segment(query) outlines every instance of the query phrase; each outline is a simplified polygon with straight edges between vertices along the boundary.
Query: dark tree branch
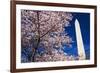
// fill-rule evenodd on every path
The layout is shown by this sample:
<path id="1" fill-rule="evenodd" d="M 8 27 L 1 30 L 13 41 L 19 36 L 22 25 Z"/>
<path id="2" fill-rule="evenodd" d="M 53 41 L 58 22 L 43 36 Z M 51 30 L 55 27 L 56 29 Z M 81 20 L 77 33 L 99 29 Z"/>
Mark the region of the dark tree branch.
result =
<path id="1" fill-rule="evenodd" d="M 39 11 L 37 11 L 37 25 L 39 26 L 37 27 L 37 32 L 38 32 L 38 34 L 37 37 L 35 38 L 36 39 L 36 41 L 34 41 L 36 43 L 36 47 L 34 48 L 34 45 L 32 49 L 34 48 L 34 50 L 33 50 L 33 54 L 32 54 L 31 60 L 33 62 L 35 61 L 35 53 L 36 53 L 36 50 L 37 49 L 40 42 L 40 24 L 39 24 Z M 36 38 L 37 38 L 37 39 Z"/>
<path id="2" fill-rule="evenodd" d="M 37 19 L 38 31 L 38 35 L 40 35 L 40 29 L 39 18 L 39 11 L 37 11 Z"/>
<path id="3" fill-rule="evenodd" d="M 39 37 L 41 38 L 45 36 L 47 34 L 54 28 L 55 28 L 55 24 L 51 29 L 49 29 L 46 33 Z"/>

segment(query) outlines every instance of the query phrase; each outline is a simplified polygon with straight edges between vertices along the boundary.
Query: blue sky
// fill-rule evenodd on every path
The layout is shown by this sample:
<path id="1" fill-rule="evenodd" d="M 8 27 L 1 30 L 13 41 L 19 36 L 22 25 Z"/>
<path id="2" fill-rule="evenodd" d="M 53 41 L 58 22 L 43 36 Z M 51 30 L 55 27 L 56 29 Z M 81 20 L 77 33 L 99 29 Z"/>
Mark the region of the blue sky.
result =
<path id="1" fill-rule="evenodd" d="M 67 47 L 66 46 L 64 51 L 68 53 L 68 55 L 71 55 L 78 56 L 77 49 L 77 43 L 76 39 L 75 26 L 75 20 L 78 19 L 78 22 L 79 20 L 81 30 L 83 42 L 85 50 L 87 60 L 88 59 L 90 58 L 90 14 L 88 13 L 72 13 L 73 17 L 72 21 L 70 21 L 70 25 L 72 26 L 66 27 L 65 28 L 66 33 L 67 32 L 69 36 L 71 36 L 74 42 L 73 44 L 72 42 L 72 48 Z"/>

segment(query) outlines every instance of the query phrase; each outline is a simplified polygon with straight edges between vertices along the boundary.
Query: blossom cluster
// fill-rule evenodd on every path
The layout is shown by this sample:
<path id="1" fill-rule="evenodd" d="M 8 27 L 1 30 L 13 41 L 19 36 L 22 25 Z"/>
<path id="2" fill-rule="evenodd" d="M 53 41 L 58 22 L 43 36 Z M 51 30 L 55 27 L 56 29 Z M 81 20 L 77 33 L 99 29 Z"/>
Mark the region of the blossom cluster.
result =
<path id="1" fill-rule="evenodd" d="M 65 32 L 65 28 L 63 27 L 67 27 L 71 24 L 69 24 L 73 17 L 71 13 L 59 11 L 47 11 L 31 10 L 21 10 L 21 44 L 22 50 L 23 52 L 23 48 L 31 48 L 31 55 L 28 57 L 31 63 L 31 61 L 37 62 L 41 62 L 56 61 L 62 61 L 73 60 L 77 59 L 73 56 L 68 56 L 66 52 L 64 52 L 62 48 L 64 44 L 65 45 L 71 47 L 72 47 L 71 44 L 73 41 L 71 37 L 66 33 L 68 32 Z M 39 52 L 37 52 L 37 51 L 42 48 L 43 50 Z"/>

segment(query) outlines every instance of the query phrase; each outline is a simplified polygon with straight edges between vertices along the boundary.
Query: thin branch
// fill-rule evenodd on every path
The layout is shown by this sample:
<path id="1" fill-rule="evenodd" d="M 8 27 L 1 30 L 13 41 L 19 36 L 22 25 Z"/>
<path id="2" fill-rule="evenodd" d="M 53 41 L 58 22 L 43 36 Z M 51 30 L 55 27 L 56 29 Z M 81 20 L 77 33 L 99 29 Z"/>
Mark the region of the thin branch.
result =
<path id="1" fill-rule="evenodd" d="M 44 34 L 41 36 L 39 37 L 41 38 L 47 34 L 54 28 L 55 28 L 55 24 L 53 27 Z"/>
<path id="2" fill-rule="evenodd" d="M 40 37 L 40 29 L 39 18 L 39 11 L 37 11 L 37 19 L 38 23 L 37 21 L 38 29 L 38 34 Z"/>

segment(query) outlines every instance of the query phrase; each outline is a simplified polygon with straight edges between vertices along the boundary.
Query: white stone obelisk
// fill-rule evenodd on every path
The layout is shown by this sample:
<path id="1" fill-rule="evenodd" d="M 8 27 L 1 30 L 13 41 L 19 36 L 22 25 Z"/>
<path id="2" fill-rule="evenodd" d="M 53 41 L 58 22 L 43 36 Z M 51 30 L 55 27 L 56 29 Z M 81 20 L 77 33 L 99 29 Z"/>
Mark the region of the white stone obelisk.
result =
<path id="1" fill-rule="evenodd" d="M 78 52 L 79 60 L 84 60 L 86 58 L 85 51 L 82 38 L 80 27 L 79 21 L 76 19 L 75 22 L 75 26 L 76 34 L 77 46 Z"/>

